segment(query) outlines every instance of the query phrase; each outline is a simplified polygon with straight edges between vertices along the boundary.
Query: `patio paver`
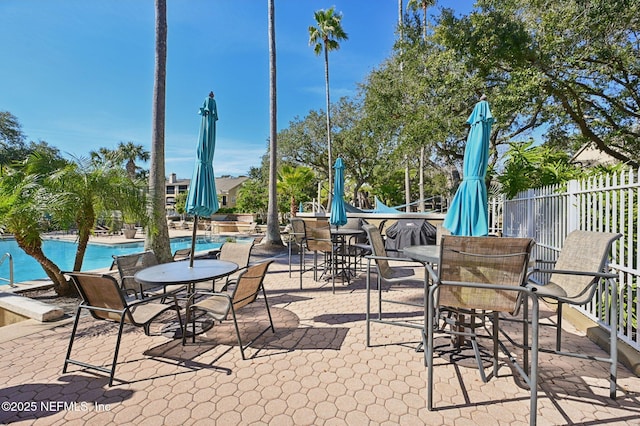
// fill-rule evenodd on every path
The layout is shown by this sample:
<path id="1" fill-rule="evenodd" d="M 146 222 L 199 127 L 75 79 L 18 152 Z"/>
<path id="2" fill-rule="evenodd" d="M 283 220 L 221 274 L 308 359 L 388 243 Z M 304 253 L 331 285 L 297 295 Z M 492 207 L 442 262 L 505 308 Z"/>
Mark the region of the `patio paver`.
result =
<path id="1" fill-rule="evenodd" d="M 115 386 L 107 387 L 108 377 L 72 366 L 66 375 L 61 372 L 72 324 L 68 320 L 3 343 L 0 349 L 0 424 L 48 425 L 59 424 L 156 424 L 197 425 L 201 424 L 346 425 L 381 424 L 529 424 L 529 390 L 517 379 L 503 358 L 498 376 L 483 384 L 472 362 L 451 363 L 444 357 L 435 358 L 435 411 L 426 410 L 426 373 L 422 353 L 415 350 L 421 334 L 418 330 L 372 323 L 372 347 L 366 347 L 364 273 L 348 286 L 336 283 L 336 294 L 331 294 L 331 283 L 312 281 L 312 273 L 307 273 L 300 292 L 297 272 L 289 279 L 286 253 L 281 255 L 271 268 L 265 281 L 277 333 L 267 333 L 247 351 L 250 358 L 242 361 L 231 321 L 217 326 L 186 347 L 160 333 L 162 322 L 153 325 L 150 338 L 138 329 L 129 328 L 124 332 L 116 374 Z M 640 424 L 640 380 L 620 364 L 617 401 L 608 399 L 608 371 L 605 364 L 540 353 L 538 424 Z M 74 352 L 75 359 L 107 363 L 113 346 L 114 325 L 87 320 L 82 323 Z M 565 346 L 593 352 L 602 351 L 577 330 L 568 329 Z M 255 304 L 255 320 L 242 325 L 244 334 L 263 325 L 266 318 L 264 308 Z M 391 289 L 402 297 L 420 296 L 419 289 L 408 286 Z M 435 342 L 445 348 L 447 343 L 443 337 Z M 542 315 L 553 318 L 554 313 L 547 309 Z M 543 342 L 553 338 L 542 331 Z M 170 312 L 163 321 L 172 321 Z"/>

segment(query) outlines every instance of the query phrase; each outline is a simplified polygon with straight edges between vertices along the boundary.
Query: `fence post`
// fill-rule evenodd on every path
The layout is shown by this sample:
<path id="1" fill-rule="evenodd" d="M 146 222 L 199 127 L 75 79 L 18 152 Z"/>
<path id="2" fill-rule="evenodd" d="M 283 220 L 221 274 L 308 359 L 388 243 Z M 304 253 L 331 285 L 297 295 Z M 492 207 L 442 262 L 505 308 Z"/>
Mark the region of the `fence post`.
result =
<path id="1" fill-rule="evenodd" d="M 567 185 L 567 209 L 566 213 L 567 235 L 571 232 L 579 228 L 580 213 L 580 209 L 578 203 L 579 198 L 578 193 L 580 190 L 579 180 L 570 180 Z"/>
<path id="2" fill-rule="evenodd" d="M 531 238 L 536 239 L 536 210 L 535 206 L 536 200 L 536 193 L 534 189 L 528 189 L 526 193 L 526 235 L 522 236 Z"/>

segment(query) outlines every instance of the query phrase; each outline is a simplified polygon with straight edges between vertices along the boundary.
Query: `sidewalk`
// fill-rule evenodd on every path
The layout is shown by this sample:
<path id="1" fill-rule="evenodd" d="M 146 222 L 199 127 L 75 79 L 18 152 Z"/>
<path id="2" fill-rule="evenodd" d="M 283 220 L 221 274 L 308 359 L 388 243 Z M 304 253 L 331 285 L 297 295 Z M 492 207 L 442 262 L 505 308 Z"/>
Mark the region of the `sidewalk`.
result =
<path id="1" fill-rule="evenodd" d="M 185 346 L 160 332 L 163 324 L 172 320 L 171 314 L 152 326 L 152 336 L 145 336 L 140 329 L 126 328 L 116 370 L 115 386 L 107 387 L 108 377 L 72 367 L 66 375 L 61 373 L 71 327 L 69 318 L 0 345 L 0 403 L 0 424 L 49 425 L 75 424 L 206 425 L 266 424 L 279 425 L 358 425 L 491 424 L 512 425 L 529 424 L 529 390 L 516 378 L 503 358 L 498 376 L 483 384 L 475 367 L 465 360 L 452 364 L 442 356 L 435 361 L 435 411 L 426 410 L 426 371 L 421 353 L 414 350 L 420 339 L 420 331 L 374 323 L 371 328 L 373 347 L 365 347 L 365 307 L 366 299 L 364 273 L 348 286 L 336 284 L 336 294 L 331 294 L 331 283 L 313 281 L 311 272 L 305 274 L 301 291 L 297 271 L 289 279 L 287 253 L 280 252 L 265 281 L 277 333 L 267 333 L 246 352 L 250 358 L 242 361 L 231 321 L 215 327 L 197 340 L 198 344 Z M 640 424 L 640 379 L 620 365 L 618 376 L 618 400 L 608 399 L 608 367 L 601 363 L 540 354 L 538 417 L 539 425 L 576 424 Z M 73 356 L 92 362 L 108 363 L 116 329 L 113 325 L 86 319 L 81 324 Z M 565 349 L 596 353 L 601 350 L 577 330 L 567 329 Z M 391 290 L 401 297 L 420 297 L 420 287 L 400 286 Z M 249 328 L 267 321 L 263 305 L 257 302 Z M 270 256 L 257 249 L 254 261 Z M 554 337 L 542 332 L 543 343 Z M 447 346 L 444 338 L 436 340 L 436 345 Z M 397 314 L 419 316 L 420 312 L 406 312 Z M 553 317 L 553 312 L 545 311 L 542 315 Z"/>

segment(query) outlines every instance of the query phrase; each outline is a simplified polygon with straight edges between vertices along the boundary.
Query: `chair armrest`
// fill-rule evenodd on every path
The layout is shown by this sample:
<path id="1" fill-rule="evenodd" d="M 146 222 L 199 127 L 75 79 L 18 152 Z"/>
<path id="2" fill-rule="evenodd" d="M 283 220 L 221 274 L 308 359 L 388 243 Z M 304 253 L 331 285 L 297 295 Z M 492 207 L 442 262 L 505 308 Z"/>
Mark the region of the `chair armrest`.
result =
<path id="1" fill-rule="evenodd" d="M 372 255 L 368 255 L 364 258 L 375 260 L 382 260 L 397 261 L 415 263 L 421 263 L 421 262 L 414 260 L 410 258 L 403 257 L 395 258 L 397 257 L 379 256 Z"/>
<path id="2" fill-rule="evenodd" d="M 185 309 L 188 311 L 189 307 L 194 304 L 194 301 L 199 297 L 205 296 L 212 297 L 223 297 L 229 299 L 230 303 L 232 301 L 231 296 L 226 292 L 213 292 L 203 291 L 195 292 L 188 297 L 187 302 Z"/>
<path id="3" fill-rule="evenodd" d="M 551 274 L 572 275 L 589 276 L 602 278 L 609 279 L 614 279 L 618 277 L 618 275 L 613 273 L 601 272 L 563 270 L 551 269 L 542 269 L 534 268 L 528 272 L 527 276 L 526 281 L 529 281 L 531 275 L 535 273 Z"/>

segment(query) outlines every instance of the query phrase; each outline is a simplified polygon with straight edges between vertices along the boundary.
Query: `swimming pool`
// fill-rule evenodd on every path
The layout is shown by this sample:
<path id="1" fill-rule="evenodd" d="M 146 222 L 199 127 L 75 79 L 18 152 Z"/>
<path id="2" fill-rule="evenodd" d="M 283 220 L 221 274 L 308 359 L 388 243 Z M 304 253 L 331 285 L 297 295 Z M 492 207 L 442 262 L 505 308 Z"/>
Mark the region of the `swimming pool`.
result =
<path id="1" fill-rule="evenodd" d="M 113 260 L 112 255 L 121 255 L 144 251 L 144 242 L 133 242 L 121 244 L 98 244 L 90 243 L 87 248 L 81 270 L 86 271 L 109 267 Z M 14 272 L 14 282 L 18 282 L 46 278 L 44 271 L 37 261 L 27 254 L 19 247 L 14 239 L 0 240 L 0 257 L 5 253 L 10 253 L 13 258 Z M 52 239 L 43 240 L 43 250 L 46 255 L 63 270 L 72 270 L 77 246 L 76 242 Z M 228 237 L 210 237 L 199 236 L 196 242 L 196 251 L 214 250 L 221 247 Z M 171 238 L 171 252 L 183 248 L 191 247 L 191 237 Z M 9 278 L 9 263 L 6 259 L 0 266 L 0 277 Z M 250 242 L 252 238 L 237 237 L 237 242 Z M 0 281 L 0 285 L 9 284 L 4 281 Z"/>

